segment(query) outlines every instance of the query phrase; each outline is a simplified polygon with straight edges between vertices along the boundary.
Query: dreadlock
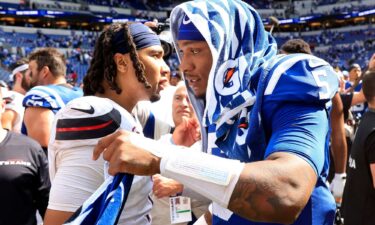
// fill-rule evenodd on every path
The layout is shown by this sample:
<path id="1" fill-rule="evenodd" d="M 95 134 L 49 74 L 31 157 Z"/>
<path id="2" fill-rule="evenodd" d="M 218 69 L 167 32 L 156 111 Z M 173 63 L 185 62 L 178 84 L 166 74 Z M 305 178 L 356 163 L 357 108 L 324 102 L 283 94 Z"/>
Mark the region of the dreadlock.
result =
<path id="1" fill-rule="evenodd" d="M 128 41 L 128 45 L 130 46 L 130 52 L 129 52 L 138 81 L 144 84 L 146 88 L 151 88 L 151 86 L 147 81 L 145 75 L 145 68 L 143 64 L 139 59 L 135 44 L 131 35 L 129 28 L 130 22 L 125 23 L 115 23 L 111 25 L 102 32 L 97 40 L 95 45 L 94 54 L 89 68 L 87 74 L 84 78 L 83 83 L 83 90 L 85 95 L 94 95 L 95 93 L 99 93 L 103 94 L 105 90 L 102 84 L 103 80 L 106 80 L 112 90 L 115 90 L 117 94 L 120 94 L 122 91 L 116 82 L 117 72 L 117 68 L 114 59 L 115 52 L 113 48 L 112 40 L 115 34 L 123 29 L 124 29 L 124 39 Z"/>
<path id="2" fill-rule="evenodd" d="M 144 65 L 139 59 L 138 53 L 137 53 L 135 44 L 131 35 L 128 28 L 128 24 L 131 24 L 129 23 L 124 23 L 123 25 L 125 36 L 129 40 L 130 50 L 130 56 L 133 63 L 133 67 L 135 68 L 136 76 L 139 82 L 143 83 L 147 89 L 151 88 L 151 86 L 147 81 L 145 75 L 145 67 Z"/>

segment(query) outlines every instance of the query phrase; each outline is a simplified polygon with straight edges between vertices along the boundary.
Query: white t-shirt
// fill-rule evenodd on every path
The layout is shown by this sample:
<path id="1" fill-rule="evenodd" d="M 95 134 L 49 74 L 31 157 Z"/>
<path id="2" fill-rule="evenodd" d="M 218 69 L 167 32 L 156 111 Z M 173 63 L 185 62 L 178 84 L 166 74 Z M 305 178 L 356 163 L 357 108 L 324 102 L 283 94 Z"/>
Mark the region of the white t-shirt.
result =
<path id="1" fill-rule="evenodd" d="M 22 123 L 24 115 L 25 108 L 23 107 L 22 102 L 24 97 L 25 96 L 17 92 L 8 90 L 6 96 L 12 99 L 12 101 L 6 104 L 5 107 L 6 110 L 12 110 L 17 114 L 15 122 L 12 128 L 12 131 L 19 133 L 21 132 Z"/>
<path id="2" fill-rule="evenodd" d="M 132 116 L 124 109 L 114 102 L 108 99 L 91 96 L 87 96 L 72 100 L 61 110 L 56 114 L 48 148 L 49 165 L 50 171 L 51 185 L 50 197 L 48 207 L 49 209 L 72 212 L 76 211 L 86 199 L 88 199 L 105 180 L 104 160 L 101 158 L 96 161 L 92 160 L 92 152 L 99 139 L 113 132 L 118 129 L 122 129 L 141 133 L 142 129 Z M 150 218 L 149 214 L 152 207 L 152 203 L 149 196 L 152 189 L 152 182 L 151 177 L 141 176 L 135 176 L 132 185 L 128 198 L 118 224 L 135 225 L 150 225 Z"/>

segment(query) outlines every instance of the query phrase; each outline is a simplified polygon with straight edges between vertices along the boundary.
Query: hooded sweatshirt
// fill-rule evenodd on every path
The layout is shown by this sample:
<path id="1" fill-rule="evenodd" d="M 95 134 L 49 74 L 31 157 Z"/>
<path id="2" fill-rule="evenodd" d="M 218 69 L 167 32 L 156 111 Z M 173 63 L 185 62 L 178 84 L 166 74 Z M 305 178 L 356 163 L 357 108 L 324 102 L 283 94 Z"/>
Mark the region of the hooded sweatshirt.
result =
<path id="1" fill-rule="evenodd" d="M 328 141 L 329 137 L 329 114 L 332 98 L 338 87 L 338 78 L 330 65 L 321 59 L 307 54 L 276 55 L 277 47 L 275 40 L 264 28 L 261 18 L 253 8 L 244 2 L 236 0 L 198 0 L 180 4 L 171 12 L 171 28 L 173 41 L 178 53 L 178 30 L 186 15 L 203 36 L 211 51 L 213 63 L 209 74 L 205 99 L 196 98 L 190 88 L 188 88 L 190 98 L 201 124 L 203 151 L 222 157 L 239 160 L 243 162 L 253 162 L 264 160 L 270 155 L 276 152 L 287 152 L 302 157 L 317 173 L 317 182 L 309 201 L 294 224 L 313 225 L 332 224 L 335 212 L 334 200 L 325 183 L 328 171 L 329 161 Z M 249 221 L 218 205 L 213 202 L 213 224 L 272 224 Z"/>

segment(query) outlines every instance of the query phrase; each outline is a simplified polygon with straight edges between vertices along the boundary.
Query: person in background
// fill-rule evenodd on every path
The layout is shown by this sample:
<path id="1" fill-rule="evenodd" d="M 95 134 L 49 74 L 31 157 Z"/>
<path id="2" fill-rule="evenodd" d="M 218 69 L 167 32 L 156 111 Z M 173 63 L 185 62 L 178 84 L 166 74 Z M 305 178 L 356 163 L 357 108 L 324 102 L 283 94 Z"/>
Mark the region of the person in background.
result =
<path id="1" fill-rule="evenodd" d="M 22 102 L 24 98 L 25 93 L 30 89 L 30 75 L 29 77 L 30 72 L 28 64 L 28 60 L 26 58 L 18 61 L 10 67 L 12 69 L 12 73 L 10 76 L 10 80 L 12 83 L 12 89 L 7 92 L 7 96 L 9 100 L 5 107 L 5 112 L 3 113 L 1 122 L 4 128 L 21 134 L 21 130 L 25 108 L 23 107 Z"/>
<path id="2" fill-rule="evenodd" d="M 358 225 L 356 224 L 366 225 L 375 224 L 375 216 L 374 212 L 375 204 L 375 70 L 368 70 L 364 75 L 362 88 L 369 107 L 367 112 L 363 116 L 356 133 L 350 154 L 348 164 L 348 172 L 346 185 L 344 190 L 343 203 L 343 207 L 344 221 L 345 225 Z"/>
<path id="3" fill-rule="evenodd" d="M 32 53 L 29 57 L 30 83 L 31 89 L 27 92 L 23 101 L 23 105 L 25 109 L 22 133 L 38 141 L 47 154 L 47 148 L 53 119 L 55 114 L 71 100 L 83 95 L 82 90 L 67 83 L 65 76 L 66 74 L 66 64 L 64 56 L 56 48 L 41 48 Z"/>
<path id="4" fill-rule="evenodd" d="M 153 225 L 163 225 L 172 224 L 170 216 L 170 205 L 168 197 L 179 195 L 185 196 L 191 198 L 192 218 L 192 222 L 180 223 L 178 224 L 192 224 L 208 210 L 208 206 L 210 202 L 208 199 L 194 192 L 190 189 L 185 187 L 180 183 L 172 179 L 164 177 L 159 174 L 153 175 L 153 183 L 154 203 L 152 213 Z M 199 141 L 192 143 L 184 143 L 184 135 L 181 136 L 177 134 L 181 126 L 184 127 L 183 123 L 187 123 L 191 119 L 196 117 L 192 106 L 189 99 L 187 90 L 184 82 L 180 82 L 177 86 L 176 92 L 174 93 L 172 105 L 172 113 L 174 122 L 176 126 L 176 133 L 163 135 L 159 140 L 168 143 L 189 147 L 192 147 L 187 151 L 201 151 L 201 142 Z M 200 140 L 200 134 L 199 129 L 196 132 L 196 140 Z M 198 124 L 198 121 L 194 122 Z"/>
<path id="5" fill-rule="evenodd" d="M 172 73 L 170 79 L 170 84 L 174 86 L 178 86 L 177 85 L 182 79 L 180 71 L 175 71 L 173 72 Z"/>
<path id="6" fill-rule="evenodd" d="M 348 80 L 345 85 L 345 91 L 348 92 L 352 91 L 353 88 L 355 92 L 359 92 L 361 89 L 361 76 L 362 70 L 359 64 L 355 63 L 353 64 L 351 64 L 348 70 Z"/>
<path id="7" fill-rule="evenodd" d="M 312 53 L 309 44 L 302 39 L 291 39 L 284 43 L 280 48 L 280 53 L 283 54 L 299 53 L 303 53 L 312 55 Z"/>
<path id="8" fill-rule="evenodd" d="M 348 80 L 345 84 L 345 92 L 346 94 L 353 93 L 360 93 L 362 88 L 362 81 L 361 77 L 362 73 L 362 70 L 359 64 L 353 63 L 355 64 L 350 65 L 349 70 L 349 78 Z M 362 103 L 354 105 L 350 109 L 352 117 L 353 136 L 359 121 L 360 121 L 362 116 L 365 112 L 367 108 L 367 103 L 365 102 L 366 103 Z"/>
<path id="9" fill-rule="evenodd" d="M 0 207 L 0 224 L 25 225 L 37 225 L 36 213 L 37 209 L 42 217 L 44 216 L 48 202 L 50 187 L 50 181 L 48 173 L 48 165 L 47 158 L 41 147 L 37 142 L 26 136 L 0 128 L 0 196 L 1 200 Z M 5 104 L 0 88 L 0 112 L 4 111 Z M 0 113 L 1 120 L 2 113 Z"/>

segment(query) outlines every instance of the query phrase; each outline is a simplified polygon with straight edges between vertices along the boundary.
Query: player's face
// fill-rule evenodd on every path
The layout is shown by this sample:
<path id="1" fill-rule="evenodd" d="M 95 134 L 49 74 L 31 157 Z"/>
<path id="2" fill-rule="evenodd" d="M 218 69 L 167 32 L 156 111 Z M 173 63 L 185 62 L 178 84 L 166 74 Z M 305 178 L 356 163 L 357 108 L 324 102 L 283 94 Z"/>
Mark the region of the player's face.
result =
<path id="1" fill-rule="evenodd" d="M 38 66 L 36 62 L 36 60 L 31 60 L 29 63 L 29 68 L 30 74 L 29 72 L 30 80 L 30 88 L 32 88 L 34 87 L 42 84 L 41 79 L 41 71 L 38 71 Z"/>
<path id="2" fill-rule="evenodd" d="M 205 41 L 196 41 L 182 40 L 177 42 L 180 49 L 181 57 L 181 63 L 180 67 L 183 72 L 188 83 L 190 87 L 193 91 L 195 96 L 201 98 L 205 98 L 209 73 L 211 69 L 212 65 L 212 55 L 210 49 L 208 45 Z"/>
<path id="3" fill-rule="evenodd" d="M 156 101 L 160 99 L 160 95 L 159 93 L 163 88 L 164 81 L 161 77 L 166 77 L 166 74 L 170 72 L 170 70 L 163 59 L 163 50 L 161 46 L 154 45 L 140 50 L 139 49 L 138 53 L 140 61 L 144 64 L 145 68 L 145 72 L 146 78 L 152 87 L 146 90 L 148 97 L 151 101 Z"/>
<path id="4" fill-rule="evenodd" d="M 28 91 L 30 88 L 30 75 L 31 71 L 29 69 L 27 70 L 26 70 L 24 74 L 22 76 L 21 83 L 21 87 L 26 91 Z"/>
<path id="5" fill-rule="evenodd" d="M 160 86 L 161 90 L 165 89 L 166 88 L 170 85 L 170 76 L 171 78 L 170 72 L 171 74 L 169 66 L 165 63 L 164 73 L 161 73 Z"/>
<path id="6" fill-rule="evenodd" d="M 170 84 L 174 86 L 175 86 L 182 80 L 180 78 L 176 76 L 172 76 L 170 79 Z"/>
<path id="7" fill-rule="evenodd" d="M 354 81 L 358 79 L 361 75 L 361 68 L 358 68 L 356 67 L 352 69 L 349 73 L 349 79 L 352 81 Z"/>
<path id="8" fill-rule="evenodd" d="M 175 126 L 177 126 L 182 123 L 183 119 L 185 118 L 189 118 L 193 117 L 194 113 L 193 108 L 188 97 L 188 95 L 187 90 L 185 86 L 181 86 L 177 88 L 173 97 L 172 108 L 172 112 L 173 120 L 175 124 Z"/>

